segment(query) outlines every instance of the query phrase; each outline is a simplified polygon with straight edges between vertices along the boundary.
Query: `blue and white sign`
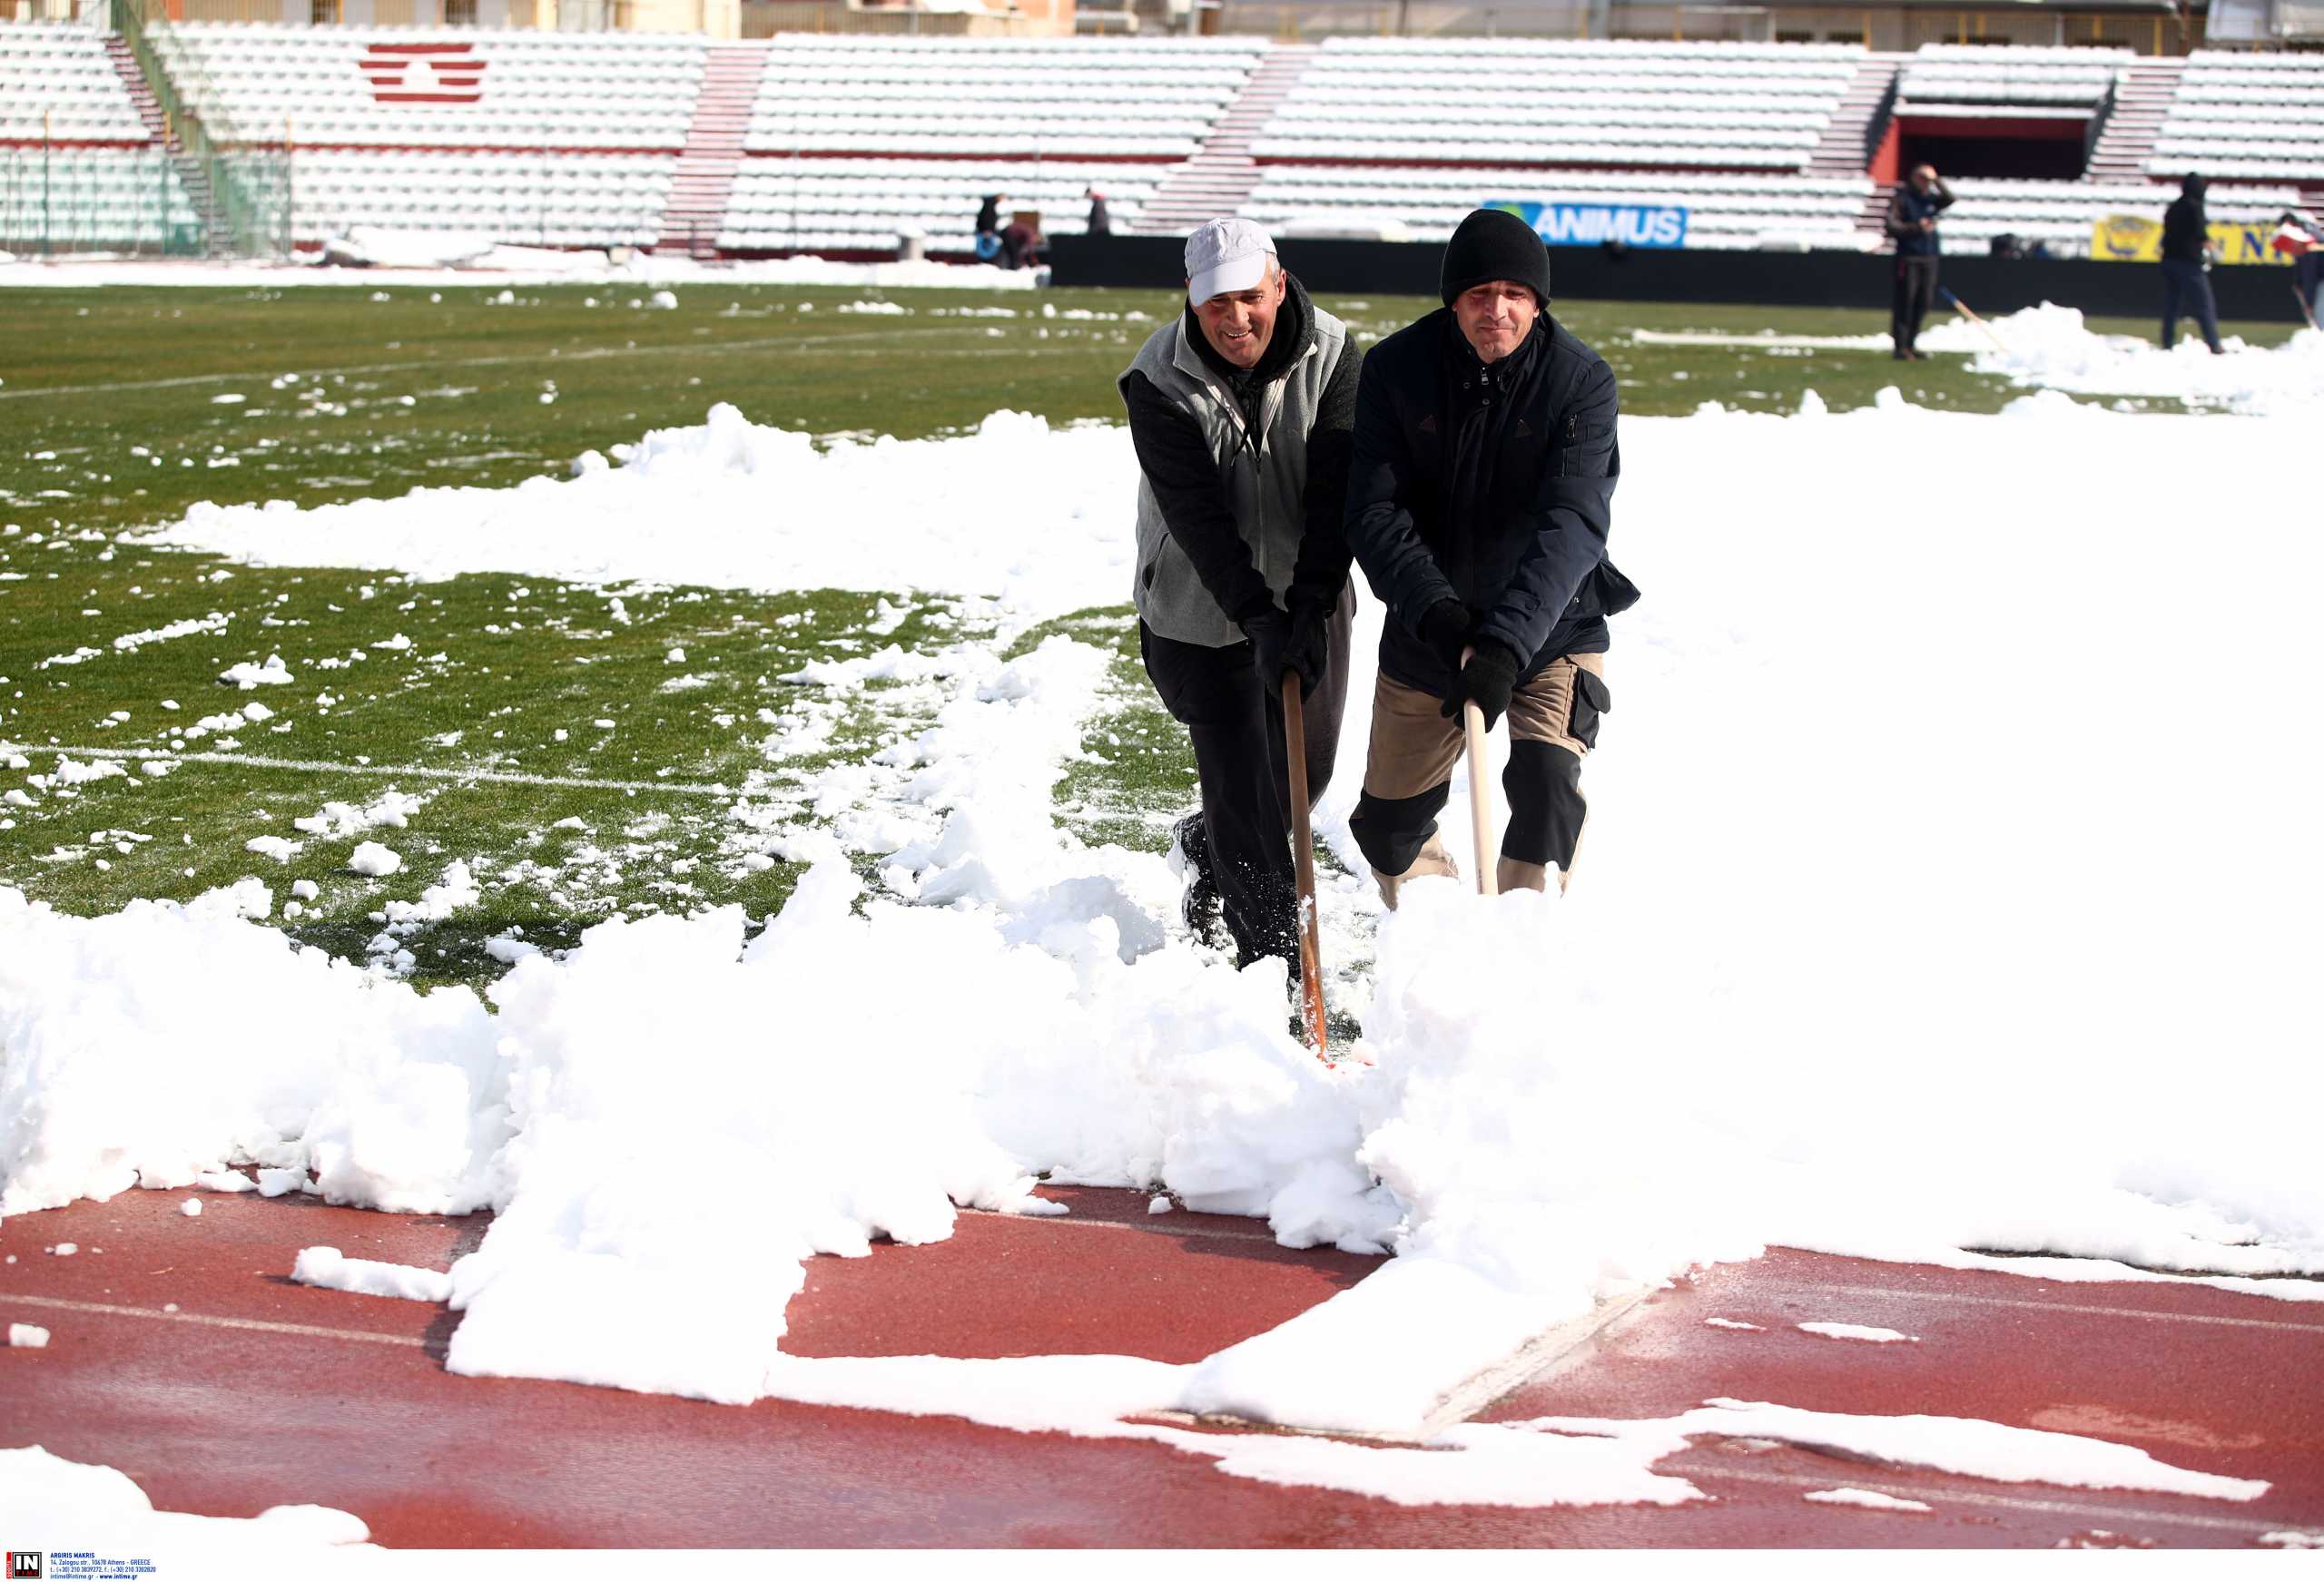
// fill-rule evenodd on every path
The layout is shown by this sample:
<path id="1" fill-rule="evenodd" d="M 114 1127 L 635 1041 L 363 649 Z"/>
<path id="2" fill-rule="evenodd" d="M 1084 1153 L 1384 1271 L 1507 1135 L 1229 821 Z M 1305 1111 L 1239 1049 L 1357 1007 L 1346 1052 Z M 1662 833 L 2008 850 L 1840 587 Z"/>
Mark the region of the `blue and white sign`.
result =
<path id="1" fill-rule="evenodd" d="M 1682 249 L 1685 245 L 1689 210 L 1683 207 L 1554 202 L 1497 201 L 1487 206 L 1514 212 L 1532 226 L 1549 246 L 1587 246 L 1616 241 L 1639 249 Z"/>

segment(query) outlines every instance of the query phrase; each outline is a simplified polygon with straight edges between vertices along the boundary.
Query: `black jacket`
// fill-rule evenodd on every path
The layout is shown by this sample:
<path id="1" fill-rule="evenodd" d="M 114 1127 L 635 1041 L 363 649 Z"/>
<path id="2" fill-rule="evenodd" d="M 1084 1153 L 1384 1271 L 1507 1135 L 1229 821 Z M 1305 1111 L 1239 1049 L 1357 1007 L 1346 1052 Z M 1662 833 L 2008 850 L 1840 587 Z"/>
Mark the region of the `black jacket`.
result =
<path id="1" fill-rule="evenodd" d="M 1273 604 L 1272 594 L 1237 527 L 1216 457 L 1199 425 L 1134 369 L 1119 381 L 1136 452 L 1171 535 L 1221 610 L 1238 622 Z M 1307 437 L 1306 523 L 1285 604 L 1295 612 L 1303 603 L 1325 610 L 1338 603 L 1352 557 L 1342 529 L 1361 356 L 1351 335 L 1323 396 L 1321 408 Z M 1315 339 L 1313 305 L 1297 278 L 1286 276 L 1287 291 L 1266 350 L 1253 369 L 1237 368 L 1212 349 L 1190 305 L 1186 310 L 1187 339 L 1245 410 L 1246 433 L 1256 435 L 1266 387 L 1304 354 Z"/>
<path id="2" fill-rule="evenodd" d="M 1441 695 L 1449 679 L 1440 657 L 1418 637 L 1421 616 L 1442 598 L 1456 598 L 1482 622 L 1477 632 L 1517 653 L 1529 675 L 1561 654 L 1607 649 L 1606 616 L 1634 604 L 1639 591 L 1605 558 L 1612 496 L 1620 471 L 1615 377 L 1603 359 L 1543 313 L 1518 350 L 1491 366 L 1480 362 L 1446 308 L 1384 339 L 1365 357 L 1358 391 L 1346 538 L 1389 614 L 1381 649 L 1381 666 L 1395 681 Z"/>
<path id="3" fill-rule="evenodd" d="M 2201 264 L 2208 238 L 2208 226 L 2202 191 L 2200 187 L 2191 192 L 2184 192 L 2166 208 L 2160 252 L 2162 259 Z"/>
<path id="4" fill-rule="evenodd" d="M 1955 201 L 1954 196 L 1942 180 L 1933 181 L 1928 193 L 1921 193 L 1908 181 L 1898 184 L 1892 194 L 1886 222 L 1886 232 L 1896 241 L 1897 257 L 1936 256 L 1942 251 L 1935 231 L 1921 231 L 1919 221 L 1936 218 Z"/>

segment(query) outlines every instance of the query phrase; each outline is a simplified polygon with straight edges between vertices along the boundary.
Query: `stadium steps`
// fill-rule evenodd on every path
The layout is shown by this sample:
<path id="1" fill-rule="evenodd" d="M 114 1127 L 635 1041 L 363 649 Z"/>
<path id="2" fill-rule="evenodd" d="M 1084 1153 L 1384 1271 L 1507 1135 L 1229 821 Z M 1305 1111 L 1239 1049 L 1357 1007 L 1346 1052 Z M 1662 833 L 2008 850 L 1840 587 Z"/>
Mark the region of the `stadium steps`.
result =
<path id="1" fill-rule="evenodd" d="M 762 79 L 773 54 L 765 44 L 757 42 L 711 45 L 686 142 L 677 162 L 654 252 L 714 257 Z"/>
<path id="2" fill-rule="evenodd" d="M 165 150 L 191 206 L 202 225 L 205 243 L 212 256 L 225 256 L 228 230 L 204 170 L 176 138 L 129 44 L 118 34 L 105 35 L 105 51 L 153 143 Z"/>
<path id="3" fill-rule="evenodd" d="M 1884 129 L 1898 74 L 1910 56 L 1901 53 L 1869 53 L 1833 113 L 1803 173 L 1810 177 L 1841 179 L 1865 176 Z"/>
<path id="4" fill-rule="evenodd" d="M 2152 180 L 2145 168 L 2160 130 L 2172 105 L 2186 63 L 2183 58 L 2143 59 L 2123 69 L 2118 77 L 2113 103 L 2092 151 L 2084 179 L 2099 182 L 2145 185 Z"/>
<path id="5" fill-rule="evenodd" d="M 1140 232 L 1184 235 L 1207 220 L 1235 213 L 1258 183 L 1258 168 L 1250 152 L 1251 145 L 1306 70 L 1320 46 L 1276 44 L 1270 48 L 1196 154 L 1170 171 L 1145 206 L 1135 225 Z"/>

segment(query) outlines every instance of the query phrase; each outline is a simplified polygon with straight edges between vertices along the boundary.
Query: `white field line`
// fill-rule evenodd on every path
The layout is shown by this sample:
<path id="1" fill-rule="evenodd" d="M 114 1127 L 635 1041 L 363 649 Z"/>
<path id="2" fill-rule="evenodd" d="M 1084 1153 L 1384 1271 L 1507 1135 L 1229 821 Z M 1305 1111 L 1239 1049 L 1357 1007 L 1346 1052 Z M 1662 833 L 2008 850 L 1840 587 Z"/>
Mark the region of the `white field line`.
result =
<path id="1" fill-rule="evenodd" d="M 587 348 L 564 353 L 553 359 L 533 354 L 295 368 L 301 382 L 335 376 L 520 365 L 535 368 L 608 359 L 629 359 L 676 354 L 696 357 L 749 351 L 828 347 L 843 341 L 888 341 L 899 336 L 984 335 L 981 323 L 968 322 L 925 326 L 904 326 L 808 337 L 766 337 L 742 340 L 677 343 L 653 346 Z M 224 373 L 127 382 L 18 388 L 0 388 L 0 401 L 17 398 L 145 390 L 226 383 L 249 384 L 275 376 L 249 373 Z M 1025 348 L 1011 352 L 1012 357 L 1024 355 Z M 1060 352 L 1070 348 L 1040 349 Z M 861 349 L 875 353 L 881 347 Z"/>
<path id="2" fill-rule="evenodd" d="M 1640 345 L 1743 349 L 1765 348 L 1804 349 L 1867 351 L 1884 349 L 1889 341 L 1886 336 L 1835 337 L 1831 336 L 1748 334 L 1713 332 L 1662 332 L 1635 329 L 1628 332 L 1633 343 Z"/>
<path id="3" fill-rule="evenodd" d="M 487 782 L 551 788 L 654 791 L 727 799 L 743 793 L 729 785 L 662 780 L 633 781 L 540 775 L 494 770 L 457 770 L 428 766 L 367 764 L 284 759 L 222 752 L 175 752 L 164 750 L 10 743 L 15 752 L 90 758 L 232 765 L 288 771 L 437 780 L 460 784 Z"/>

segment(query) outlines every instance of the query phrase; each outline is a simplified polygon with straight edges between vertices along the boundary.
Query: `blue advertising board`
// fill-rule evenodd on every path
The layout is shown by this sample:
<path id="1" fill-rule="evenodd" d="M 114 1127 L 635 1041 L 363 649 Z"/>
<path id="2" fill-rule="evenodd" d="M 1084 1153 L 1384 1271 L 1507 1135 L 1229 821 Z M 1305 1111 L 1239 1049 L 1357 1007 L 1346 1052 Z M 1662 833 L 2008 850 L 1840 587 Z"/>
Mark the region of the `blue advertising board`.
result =
<path id="1" fill-rule="evenodd" d="M 1534 228 L 1549 246 L 1587 246 L 1616 241 L 1639 249 L 1683 249 L 1689 212 L 1685 207 L 1558 202 L 1496 201 L 1486 206 L 1515 213 Z"/>

